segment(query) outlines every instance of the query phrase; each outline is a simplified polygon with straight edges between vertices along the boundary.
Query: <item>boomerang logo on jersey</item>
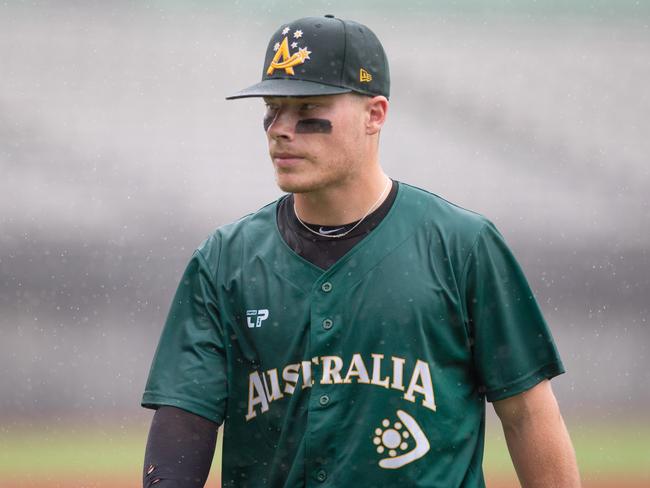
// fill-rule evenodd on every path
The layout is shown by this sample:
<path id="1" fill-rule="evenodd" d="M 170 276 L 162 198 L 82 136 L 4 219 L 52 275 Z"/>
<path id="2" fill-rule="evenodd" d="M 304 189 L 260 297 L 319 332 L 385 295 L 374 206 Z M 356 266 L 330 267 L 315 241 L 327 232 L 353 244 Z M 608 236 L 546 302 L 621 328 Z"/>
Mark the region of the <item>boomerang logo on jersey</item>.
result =
<path id="1" fill-rule="evenodd" d="M 381 468 L 388 469 L 398 469 L 424 456 L 430 449 L 430 444 L 422 429 L 413 417 L 403 410 L 397 410 L 396 414 L 399 420 L 393 423 L 387 418 L 383 419 L 381 426 L 376 428 L 374 432 L 373 442 L 376 447 L 377 454 L 387 454 L 388 457 L 381 459 L 378 464 Z"/>
<path id="2" fill-rule="evenodd" d="M 291 75 L 295 74 L 293 67 L 303 63 L 310 58 L 311 51 L 308 50 L 307 46 L 300 47 L 298 43 L 302 41 L 303 31 L 297 28 L 291 35 L 291 28 L 288 26 L 282 30 L 282 35 L 285 36 L 281 42 L 276 42 L 273 48 L 276 53 L 268 67 L 266 72 L 269 76 L 273 74 L 276 69 L 280 70 L 284 69 L 286 74 Z M 297 52 L 292 53 L 290 49 L 298 49 Z M 292 41 L 290 45 L 289 42 L 290 37 Z"/>

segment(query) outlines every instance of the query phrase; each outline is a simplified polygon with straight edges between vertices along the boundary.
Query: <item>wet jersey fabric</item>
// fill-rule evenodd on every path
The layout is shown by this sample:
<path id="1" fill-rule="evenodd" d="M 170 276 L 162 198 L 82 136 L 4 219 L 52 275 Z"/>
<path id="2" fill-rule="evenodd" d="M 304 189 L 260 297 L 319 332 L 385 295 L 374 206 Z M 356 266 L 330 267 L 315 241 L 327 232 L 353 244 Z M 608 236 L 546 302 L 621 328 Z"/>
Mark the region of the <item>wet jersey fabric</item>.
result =
<path id="1" fill-rule="evenodd" d="M 460 208 L 435 195 L 400 182 L 394 204 L 376 228 L 326 271 L 296 254 L 281 238 L 276 221 L 277 201 L 236 222 L 219 228 L 195 251 L 180 281 L 152 365 L 141 404 L 148 408 L 171 404 L 224 425 L 222 480 L 223 487 L 484 487 L 482 468 L 485 402 L 508 398 L 564 371 L 555 345 L 523 273 L 495 226 L 483 216 Z"/>

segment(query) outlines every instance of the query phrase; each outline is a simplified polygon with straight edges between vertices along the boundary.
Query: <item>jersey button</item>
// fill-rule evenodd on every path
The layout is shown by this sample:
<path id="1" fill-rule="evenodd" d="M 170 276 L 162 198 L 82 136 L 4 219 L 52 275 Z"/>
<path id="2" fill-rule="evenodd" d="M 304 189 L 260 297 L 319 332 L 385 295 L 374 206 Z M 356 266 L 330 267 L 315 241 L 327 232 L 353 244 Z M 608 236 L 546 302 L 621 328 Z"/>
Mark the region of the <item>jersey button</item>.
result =
<path id="1" fill-rule="evenodd" d="M 322 323 L 322 327 L 326 330 L 327 330 L 331 329 L 333 325 L 333 321 L 330 319 L 324 319 Z"/>
<path id="2" fill-rule="evenodd" d="M 321 406 L 325 406 L 329 403 L 330 399 L 329 396 L 324 394 L 319 398 L 319 402 Z"/>
<path id="3" fill-rule="evenodd" d="M 321 286 L 322 291 L 327 293 L 331 291 L 333 287 L 331 283 L 329 282 L 324 282 Z"/>
<path id="4" fill-rule="evenodd" d="M 327 473 L 326 471 L 321 469 L 317 473 L 317 478 L 319 482 L 324 482 L 327 478 Z"/>

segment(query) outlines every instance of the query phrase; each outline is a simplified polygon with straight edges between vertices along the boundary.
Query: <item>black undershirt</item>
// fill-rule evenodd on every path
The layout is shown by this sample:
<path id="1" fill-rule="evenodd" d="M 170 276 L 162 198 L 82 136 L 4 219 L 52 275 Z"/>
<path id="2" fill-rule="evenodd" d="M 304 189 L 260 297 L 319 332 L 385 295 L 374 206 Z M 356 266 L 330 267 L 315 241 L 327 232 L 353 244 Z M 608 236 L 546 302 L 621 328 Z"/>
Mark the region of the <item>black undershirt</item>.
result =
<path id="1" fill-rule="evenodd" d="M 374 229 L 388 213 L 397 195 L 398 182 L 393 179 L 391 189 L 387 197 L 381 205 L 364 219 L 358 226 L 348 234 L 339 238 L 317 235 L 307 230 L 296 217 L 293 206 L 294 202 L 293 194 L 286 195 L 279 202 L 277 208 L 277 221 L 279 230 L 285 242 L 300 256 L 322 269 L 326 270 L 335 263 Z M 322 226 L 317 224 L 305 223 L 316 232 L 321 231 L 330 232 L 335 235 L 345 232 L 356 225 L 357 221 L 345 225 L 331 226 Z"/>
<path id="2" fill-rule="evenodd" d="M 145 460 L 143 470 L 143 488 L 202 488 L 208 475 L 215 447 L 218 427 L 216 423 L 184 410 L 169 406 L 161 406 L 154 414 L 145 451 Z M 293 208 L 293 194 L 288 194 L 279 201 L 276 214 L 278 226 L 282 237 L 296 253 L 325 271 L 342 257 L 373 230 L 388 213 L 397 195 L 398 181 L 393 181 L 389 194 L 382 204 L 348 234 L 339 238 L 316 235 L 310 232 L 298 221 Z M 334 234 L 344 233 L 355 225 L 359 221 L 339 226 L 322 226 L 315 224 L 306 224 L 315 231 L 330 231 Z"/>

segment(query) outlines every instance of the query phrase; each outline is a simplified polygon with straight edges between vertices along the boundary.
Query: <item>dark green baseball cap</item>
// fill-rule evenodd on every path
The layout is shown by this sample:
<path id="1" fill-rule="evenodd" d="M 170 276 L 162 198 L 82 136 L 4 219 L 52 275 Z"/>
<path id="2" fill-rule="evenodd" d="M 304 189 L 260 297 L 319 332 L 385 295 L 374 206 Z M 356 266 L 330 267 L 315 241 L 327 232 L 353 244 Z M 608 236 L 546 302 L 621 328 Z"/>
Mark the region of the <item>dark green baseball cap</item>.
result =
<path id="1" fill-rule="evenodd" d="M 375 34 L 366 26 L 353 21 L 339 19 L 330 14 L 322 17 L 306 17 L 284 24 L 273 34 L 266 51 L 261 81 L 226 98 L 233 99 L 250 97 L 283 96 L 292 97 L 329 95 L 356 92 L 372 96 L 381 95 L 389 98 L 390 82 L 388 62 L 383 47 Z"/>

